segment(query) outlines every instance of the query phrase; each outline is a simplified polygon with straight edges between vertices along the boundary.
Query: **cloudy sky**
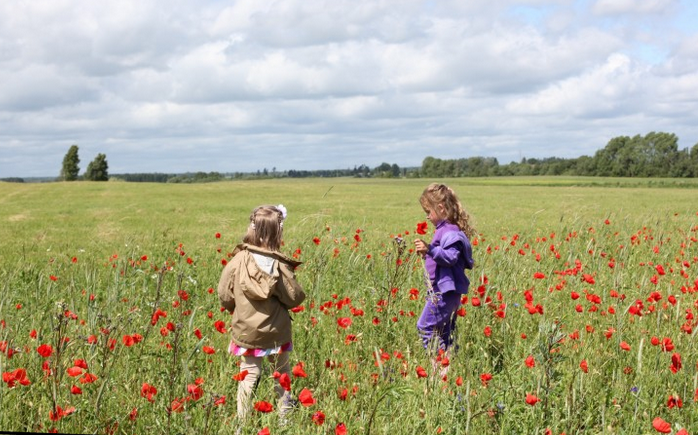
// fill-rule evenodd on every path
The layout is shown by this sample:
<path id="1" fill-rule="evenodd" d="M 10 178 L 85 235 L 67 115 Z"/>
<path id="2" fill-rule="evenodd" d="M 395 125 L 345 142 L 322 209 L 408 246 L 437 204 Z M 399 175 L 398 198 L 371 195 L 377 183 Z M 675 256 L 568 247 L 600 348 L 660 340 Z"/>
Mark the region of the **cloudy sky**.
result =
<path id="1" fill-rule="evenodd" d="M 56 176 L 69 146 L 78 144 L 82 171 L 99 152 L 107 155 L 110 173 L 335 169 L 394 162 L 401 166 L 420 166 L 424 157 L 455 158 L 492 155 L 502 164 L 528 157 L 574 157 L 592 155 L 613 137 L 663 131 L 677 134 L 680 150 L 698 144 L 698 2 L 692 0 L 121 0 L 115 1 L 47 0 L 1 0 L 0 5 L 0 177 Z"/>

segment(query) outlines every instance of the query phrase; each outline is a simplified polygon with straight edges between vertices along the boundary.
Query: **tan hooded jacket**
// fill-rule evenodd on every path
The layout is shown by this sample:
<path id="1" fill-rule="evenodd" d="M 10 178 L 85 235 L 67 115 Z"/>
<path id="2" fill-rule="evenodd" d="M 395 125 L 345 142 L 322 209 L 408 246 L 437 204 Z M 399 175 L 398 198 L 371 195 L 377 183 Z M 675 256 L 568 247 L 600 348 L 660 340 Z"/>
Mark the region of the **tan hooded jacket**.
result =
<path id="1" fill-rule="evenodd" d="M 218 293 L 222 306 L 232 313 L 232 341 L 238 345 L 249 349 L 253 348 L 268 349 L 283 345 L 292 340 L 291 319 L 288 310 L 301 304 L 305 298 L 305 294 L 295 278 L 294 268 L 302 263 L 291 259 L 280 253 L 267 250 L 248 244 L 241 244 L 236 247 L 233 257 L 223 270 L 218 287 Z M 276 259 L 271 274 L 261 269 L 253 257 L 252 252 Z"/>

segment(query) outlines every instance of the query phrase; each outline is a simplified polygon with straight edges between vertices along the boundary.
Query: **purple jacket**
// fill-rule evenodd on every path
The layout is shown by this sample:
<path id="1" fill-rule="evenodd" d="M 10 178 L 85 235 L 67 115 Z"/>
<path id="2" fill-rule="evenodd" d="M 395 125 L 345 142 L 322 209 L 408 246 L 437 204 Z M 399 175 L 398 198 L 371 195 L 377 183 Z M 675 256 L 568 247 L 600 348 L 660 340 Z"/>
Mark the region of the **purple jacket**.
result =
<path id="1" fill-rule="evenodd" d="M 472 248 L 469 240 L 459 227 L 444 220 L 437 225 L 435 234 L 428 248 L 425 263 L 434 290 L 443 293 L 455 291 L 461 294 L 467 294 L 470 282 L 465 273 L 465 269 L 472 269 L 474 262 L 472 256 Z"/>

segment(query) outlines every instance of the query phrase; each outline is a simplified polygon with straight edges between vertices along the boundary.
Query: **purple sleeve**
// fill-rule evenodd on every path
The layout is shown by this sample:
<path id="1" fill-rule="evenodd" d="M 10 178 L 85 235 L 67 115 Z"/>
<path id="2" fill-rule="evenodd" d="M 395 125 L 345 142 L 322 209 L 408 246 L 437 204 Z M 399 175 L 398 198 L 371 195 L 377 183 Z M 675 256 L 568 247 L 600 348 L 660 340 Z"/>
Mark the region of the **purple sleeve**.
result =
<path id="1" fill-rule="evenodd" d="M 462 254 L 464 261 L 464 266 L 469 269 L 473 268 L 472 250 L 471 246 L 466 236 L 461 232 L 454 232 L 445 233 L 441 240 L 441 245 L 434 247 L 430 245 L 427 252 L 434 260 L 438 265 L 451 267 L 455 265 Z"/>
<path id="2" fill-rule="evenodd" d="M 427 254 L 431 256 L 438 265 L 443 266 L 451 267 L 456 264 L 457 260 L 460 255 L 460 251 L 456 245 L 452 245 L 448 247 L 438 246 L 434 247 L 430 245 L 428 249 Z"/>

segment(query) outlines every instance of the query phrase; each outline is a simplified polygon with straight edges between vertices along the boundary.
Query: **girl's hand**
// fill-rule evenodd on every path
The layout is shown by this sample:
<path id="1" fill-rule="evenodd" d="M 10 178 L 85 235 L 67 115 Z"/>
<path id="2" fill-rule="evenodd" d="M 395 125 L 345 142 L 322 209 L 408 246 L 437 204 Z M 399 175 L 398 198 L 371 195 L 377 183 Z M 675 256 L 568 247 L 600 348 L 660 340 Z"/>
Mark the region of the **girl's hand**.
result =
<path id="1" fill-rule="evenodd" d="M 414 242 L 415 248 L 416 253 L 422 256 L 423 258 L 426 254 L 428 249 L 428 245 L 422 240 L 417 238 Z"/>

